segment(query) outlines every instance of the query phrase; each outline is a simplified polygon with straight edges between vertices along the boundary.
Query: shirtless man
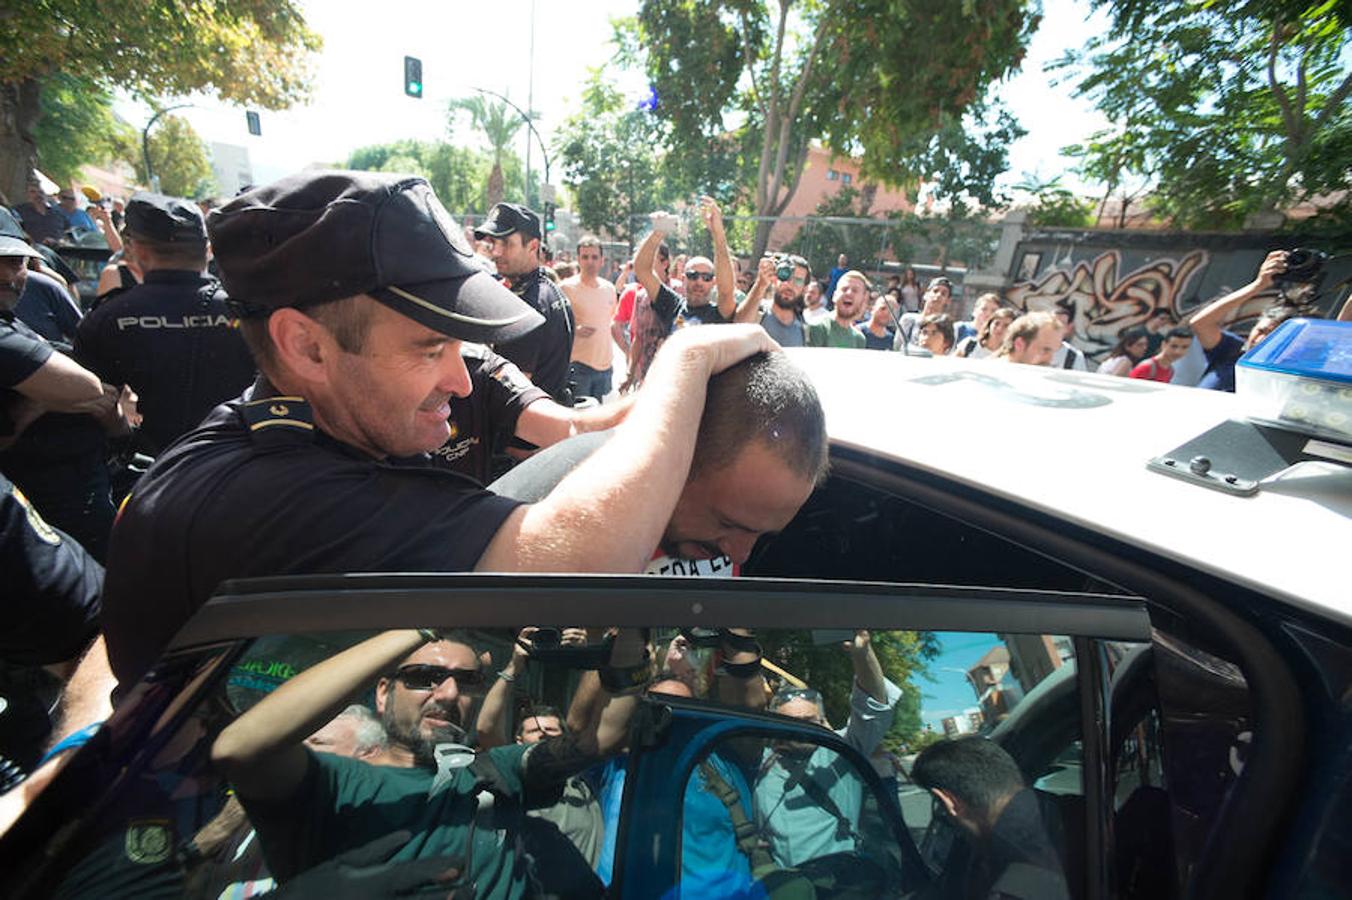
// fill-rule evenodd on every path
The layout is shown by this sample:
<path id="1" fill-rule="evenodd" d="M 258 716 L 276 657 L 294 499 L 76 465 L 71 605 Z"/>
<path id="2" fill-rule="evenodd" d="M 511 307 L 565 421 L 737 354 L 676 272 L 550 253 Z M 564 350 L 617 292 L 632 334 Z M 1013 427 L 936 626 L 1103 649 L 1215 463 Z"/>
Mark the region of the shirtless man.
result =
<path id="1" fill-rule="evenodd" d="M 575 319 L 575 332 L 571 358 L 571 376 L 575 397 L 592 397 L 600 401 L 611 392 L 613 343 L 610 326 L 618 301 L 614 284 L 598 276 L 604 259 L 600 240 L 591 235 L 582 237 L 577 246 L 578 274 L 563 281 L 560 286 L 572 306 Z"/>

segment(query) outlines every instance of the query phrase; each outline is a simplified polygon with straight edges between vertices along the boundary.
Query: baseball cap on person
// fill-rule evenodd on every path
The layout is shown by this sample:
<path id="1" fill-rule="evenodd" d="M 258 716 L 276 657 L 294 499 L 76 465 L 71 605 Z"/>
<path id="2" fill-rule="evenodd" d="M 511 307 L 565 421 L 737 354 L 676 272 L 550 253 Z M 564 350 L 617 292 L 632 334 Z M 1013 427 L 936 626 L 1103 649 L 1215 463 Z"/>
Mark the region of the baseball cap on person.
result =
<path id="1" fill-rule="evenodd" d="M 162 243 L 205 243 L 207 239 L 205 224 L 200 210 L 195 203 L 184 199 L 147 192 L 136 192 L 126 206 L 124 231 L 134 238 Z"/>
<path id="2" fill-rule="evenodd" d="M 208 229 L 224 287 L 243 316 L 263 316 L 280 307 L 299 308 L 364 294 L 427 327 L 454 338 L 484 343 L 512 340 L 543 324 L 543 317 L 476 264 L 473 252 L 459 228 L 423 178 L 378 173 L 318 170 L 300 173 L 244 193 L 210 214 Z"/>
<path id="3" fill-rule="evenodd" d="M 24 257 L 41 258 L 41 254 L 27 241 L 26 235 L 16 217 L 7 209 L 0 205 L 0 257 Z"/>
<path id="4" fill-rule="evenodd" d="M 539 215 L 524 205 L 501 202 L 492 207 L 484 223 L 474 230 L 475 237 L 479 239 L 486 237 L 505 237 L 517 231 L 529 238 L 542 239 L 541 219 Z"/>

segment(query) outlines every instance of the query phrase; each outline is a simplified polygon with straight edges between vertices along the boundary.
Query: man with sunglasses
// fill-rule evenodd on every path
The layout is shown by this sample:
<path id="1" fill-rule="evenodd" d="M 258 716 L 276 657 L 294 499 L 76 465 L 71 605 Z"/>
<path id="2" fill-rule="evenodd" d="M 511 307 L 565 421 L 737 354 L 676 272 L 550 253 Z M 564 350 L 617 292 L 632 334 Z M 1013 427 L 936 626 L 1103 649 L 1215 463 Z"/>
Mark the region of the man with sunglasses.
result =
<path id="1" fill-rule="evenodd" d="M 693 256 L 686 262 L 684 270 L 685 288 L 685 305 L 682 315 L 686 323 L 719 324 L 731 322 L 738 305 L 746 296 L 736 287 L 733 265 L 720 208 L 711 196 L 700 197 L 700 214 L 710 234 L 714 250 L 714 261 L 702 256 Z"/>
<path id="2" fill-rule="evenodd" d="M 858 849 L 853 825 L 860 820 L 866 786 L 837 752 L 814 744 L 791 744 L 765 749 L 754 787 L 757 826 L 768 842 L 771 855 L 780 866 L 791 867 L 828 854 L 854 852 Z M 858 630 L 853 639 L 841 645 L 850 658 L 854 674 L 848 723 L 836 733 L 865 758 L 873 753 L 892 724 L 895 706 L 902 696 L 899 687 L 884 676 L 867 630 Z M 769 711 L 830 728 L 820 693 L 810 688 L 789 687 L 778 692 L 770 702 Z"/>
<path id="3" fill-rule="evenodd" d="M 497 747 L 477 755 L 465 748 L 436 746 L 433 740 L 460 735 L 470 696 L 483 685 L 476 652 L 468 644 L 425 629 L 387 631 L 334 655 L 290 679 L 225 728 L 212 746 L 212 762 L 229 778 L 254 827 L 274 876 L 282 883 L 326 861 L 402 831 L 411 835 L 390 858 L 395 863 L 446 857 L 447 869 L 439 888 L 470 887 L 474 896 L 514 898 L 528 893 L 527 863 L 517 848 L 526 806 L 557 793 L 565 779 L 622 748 L 638 699 L 628 686 L 647 673 L 646 650 L 638 629 L 621 629 L 613 639 L 608 667 L 601 674 L 604 703 L 596 730 L 583 734 Z M 353 695 L 378 677 L 377 705 L 391 730 L 391 751 L 398 740 L 410 740 L 413 767 L 375 766 L 307 748 L 304 739 L 339 712 Z"/>

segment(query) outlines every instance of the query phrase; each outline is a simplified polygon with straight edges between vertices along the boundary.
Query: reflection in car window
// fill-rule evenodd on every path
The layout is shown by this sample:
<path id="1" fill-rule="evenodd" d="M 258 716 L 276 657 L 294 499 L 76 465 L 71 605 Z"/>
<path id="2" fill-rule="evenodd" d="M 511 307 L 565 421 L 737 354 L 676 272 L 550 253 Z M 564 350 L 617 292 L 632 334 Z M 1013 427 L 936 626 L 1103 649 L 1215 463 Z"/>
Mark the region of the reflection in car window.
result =
<path id="1" fill-rule="evenodd" d="M 898 897 L 927 887 L 933 896 L 961 896 L 984 885 L 1037 883 L 1042 896 L 1071 896 L 1082 878 L 1084 825 L 1079 770 L 1075 661 L 1070 642 L 1056 636 L 903 631 L 744 629 L 587 630 L 558 626 L 431 633 L 411 631 L 273 636 L 249 642 L 150 758 L 123 782 L 92 826 L 78 839 L 59 896 L 253 895 L 279 885 L 315 890 L 465 887 L 473 896 L 599 895 L 637 863 L 624 846 L 657 846 L 626 804 L 658 802 L 681 815 L 659 817 L 676 851 L 661 890 L 688 896 L 720 896 L 797 879 L 812 883 L 820 897 L 847 891 Z M 665 710 L 671 725 L 652 729 L 639 747 L 627 746 L 633 714 L 641 706 Z M 665 767 L 655 779 L 636 761 L 694 749 L 678 779 Z M 1128 743 L 1117 759 L 1122 780 L 1142 761 L 1142 749 Z M 705 737 L 706 730 L 732 719 L 740 730 Z M 614 661 L 625 647 L 631 654 L 626 667 Z"/>

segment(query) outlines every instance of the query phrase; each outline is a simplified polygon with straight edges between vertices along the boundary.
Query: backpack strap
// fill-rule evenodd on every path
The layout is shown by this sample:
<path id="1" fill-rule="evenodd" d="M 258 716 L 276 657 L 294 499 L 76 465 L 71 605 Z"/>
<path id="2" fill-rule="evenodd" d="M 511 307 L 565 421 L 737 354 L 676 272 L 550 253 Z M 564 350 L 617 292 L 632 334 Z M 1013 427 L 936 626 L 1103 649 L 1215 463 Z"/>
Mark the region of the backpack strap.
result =
<path id="1" fill-rule="evenodd" d="M 777 868 L 764 845 L 758 839 L 757 829 L 744 811 L 738 791 L 722 777 L 707 758 L 698 767 L 711 790 L 726 808 L 733 825 L 738 849 L 749 861 L 753 878 L 760 878 Z"/>

